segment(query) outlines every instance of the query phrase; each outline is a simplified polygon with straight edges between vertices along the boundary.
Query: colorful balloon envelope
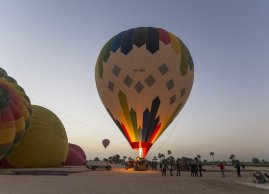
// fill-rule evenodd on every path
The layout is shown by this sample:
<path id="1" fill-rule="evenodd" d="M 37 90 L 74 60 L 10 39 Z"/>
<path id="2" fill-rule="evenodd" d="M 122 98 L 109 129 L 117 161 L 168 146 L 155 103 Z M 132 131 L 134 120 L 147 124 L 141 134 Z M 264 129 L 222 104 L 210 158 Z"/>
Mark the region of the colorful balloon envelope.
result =
<path id="1" fill-rule="evenodd" d="M 20 144 L 13 149 L 9 154 L 4 157 L 4 163 L 7 163 L 11 166 L 17 168 L 31 168 L 54 167 L 59 167 L 66 160 L 68 152 L 68 140 L 64 126 L 59 118 L 51 111 L 44 107 L 36 105 L 32 105 L 32 110 L 31 126 L 29 127 L 29 131 L 25 136 Z"/>
<path id="2" fill-rule="evenodd" d="M 22 139 L 27 131 L 30 123 L 31 111 L 31 104 L 29 99 L 24 90 L 17 84 L 16 80 L 11 77 L 7 75 L 6 71 L 0 67 L 0 159 L 4 157 L 10 150 L 13 147 L 19 143 Z"/>
<path id="3" fill-rule="evenodd" d="M 144 158 L 151 147 L 177 115 L 185 104 L 191 91 L 194 77 L 194 65 L 189 51 L 182 41 L 177 37 L 171 33 L 161 28 L 145 27 L 140 27 L 124 31 L 111 38 L 103 47 L 98 57 L 95 70 L 95 76 L 97 89 L 100 97 L 106 109 L 133 149 L 141 149 Z"/>

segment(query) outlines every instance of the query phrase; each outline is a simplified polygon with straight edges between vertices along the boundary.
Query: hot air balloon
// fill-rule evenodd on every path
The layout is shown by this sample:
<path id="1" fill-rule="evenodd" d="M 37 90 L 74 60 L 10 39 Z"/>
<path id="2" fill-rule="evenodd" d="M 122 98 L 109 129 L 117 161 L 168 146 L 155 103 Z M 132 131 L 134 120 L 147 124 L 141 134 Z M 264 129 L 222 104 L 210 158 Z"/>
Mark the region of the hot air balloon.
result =
<path id="1" fill-rule="evenodd" d="M 67 157 L 65 161 L 65 165 L 71 166 L 78 165 L 85 165 L 86 163 L 86 157 L 85 153 L 81 147 L 75 144 L 73 144 L 69 143 L 69 148 Z"/>
<path id="2" fill-rule="evenodd" d="M 98 57 L 95 69 L 95 77 L 97 89 L 102 102 L 109 114 L 129 143 L 133 149 L 138 149 L 144 158 L 151 147 L 177 115 L 185 104 L 189 96 L 193 84 L 194 74 L 194 65 L 189 51 L 181 39 L 164 29 L 151 27 L 140 27 L 124 31 L 111 38 L 103 47 Z"/>
<path id="3" fill-rule="evenodd" d="M 110 144 L 110 140 L 109 139 L 105 139 L 101 141 L 103 142 L 102 143 L 105 148 Z"/>
<path id="4" fill-rule="evenodd" d="M 4 157 L 4 163 L 9 163 L 11 167 L 20 168 L 29 168 L 52 167 L 59 167 L 66 160 L 68 152 L 68 140 L 65 129 L 62 123 L 58 117 L 54 113 L 47 109 L 41 106 L 32 105 L 32 115 L 31 124 L 29 128 L 29 132 L 25 136 L 19 145 L 14 148 L 9 154 Z"/>
<path id="5" fill-rule="evenodd" d="M 67 144 L 69 145 L 69 150 L 70 148 L 75 150 L 76 151 L 81 155 L 84 160 L 86 160 L 86 155 L 84 151 L 79 145 L 71 143 Z"/>
<path id="6" fill-rule="evenodd" d="M 0 159 L 4 157 L 12 148 L 19 144 L 22 139 L 27 131 L 30 123 L 31 113 L 31 104 L 30 100 L 26 94 L 22 87 L 20 87 L 14 78 L 10 77 L 4 69 L 0 68 L 0 117 L 1 115 L 0 124 Z"/>

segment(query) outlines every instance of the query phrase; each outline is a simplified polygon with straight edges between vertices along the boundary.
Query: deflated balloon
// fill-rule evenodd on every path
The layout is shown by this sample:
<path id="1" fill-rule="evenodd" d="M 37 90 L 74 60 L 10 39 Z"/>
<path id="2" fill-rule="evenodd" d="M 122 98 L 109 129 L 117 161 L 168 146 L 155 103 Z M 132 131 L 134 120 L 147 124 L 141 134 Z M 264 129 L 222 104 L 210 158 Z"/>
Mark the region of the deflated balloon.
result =
<path id="1" fill-rule="evenodd" d="M 175 35 L 161 28 L 147 27 L 140 27 L 124 31 L 111 38 L 103 47 L 98 57 L 95 70 L 95 77 L 97 89 L 100 97 L 106 109 L 133 149 L 141 148 L 144 157 L 147 152 L 177 115 L 185 104 L 191 91 L 194 77 L 194 65 L 189 51 L 183 42 Z"/>
<path id="2" fill-rule="evenodd" d="M 31 103 L 23 88 L 19 86 L 15 79 L 7 75 L 6 71 L 0 67 L 0 159 L 4 157 L 10 150 L 11 148 L 16 146 L 22 139 L 27 131 L 29 127 L 31 115 Z"/>

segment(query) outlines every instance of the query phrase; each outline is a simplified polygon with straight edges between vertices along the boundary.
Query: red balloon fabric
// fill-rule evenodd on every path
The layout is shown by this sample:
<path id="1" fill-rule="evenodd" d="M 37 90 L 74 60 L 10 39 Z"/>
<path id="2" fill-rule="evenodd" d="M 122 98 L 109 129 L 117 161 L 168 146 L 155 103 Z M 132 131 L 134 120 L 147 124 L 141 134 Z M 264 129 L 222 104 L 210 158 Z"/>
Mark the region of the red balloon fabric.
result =
<path id="1" fill-rule="evenodd" d="M 68 155 L 66 161 L 65 160 L 65 165 L 85 165 L 86 163 L 86 161 L 79 152 L 74 149 L 70 147 L 69 148 Z"/>
<path id="2" fill-rule="evenodd" d="M 75 150 L 81 154 L 82 158 L 84 158 L 86 161 L 86 155 L 82 148 L 79 146 L 75 144 L 69 143 L 69 148 L 71 148 Z"/>

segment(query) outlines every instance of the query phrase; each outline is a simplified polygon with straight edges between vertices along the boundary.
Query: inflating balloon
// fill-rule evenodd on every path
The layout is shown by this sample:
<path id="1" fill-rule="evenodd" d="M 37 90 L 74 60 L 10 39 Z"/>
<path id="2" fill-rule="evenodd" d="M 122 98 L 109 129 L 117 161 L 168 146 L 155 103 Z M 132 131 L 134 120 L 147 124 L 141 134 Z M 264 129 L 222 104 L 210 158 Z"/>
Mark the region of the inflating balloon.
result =
<path id="1" fill-rule="evenodd" d="M 84 151 L 80 146 L 76 144 L 68 143 L 69 147 L 70 150 L 70 148 L 75 150 L 76 151 L 81 155 L 84 160 L 86 160 L 86 155 Z"/>
<path id="2" fill-rule="evenodd" d="M 20 144 L 13 149 L 9 154 L 5 156 L 4 160 L 8 163 L 13 167 L 18 168 L 30 168 L 53 167 L 58 167 L 62 165 L 65 161 L 67 157 L 68 151 L 68 140 L 65 129 L 62 123 L 58 117 L 51 111 L 43 107 L 35 105 L 32 105 L 32 115 L 31 126 L 29 127 L 29 131 L 25 136 Z"/>
<path id="3" fill-rule="evenodd" d="M 142 151 L 142 155 L 145 157 L 148 151 L 181 110 L 188 98 L 192 87 L 194 76 L 194 67 L 192 59 L 188 49 L 180 39 L 171 33 L 161 28 L 145 27 L 140 27 L 124 31 L 111 38 L 103 47 L 98 57 L 95 70 L 95 76 L 98 93 L 106 109 L 133 149 L 138 149 Z"/>
<path id="4" fill-rule="evenodd" d="M 11 148 L 16 146 L 21 141 L 28 129 L 30 123 L 31 113 L 31 104 L 29 99 L 22 87 L 17 84 L 16 80 L 11 77 L 7 75 L 6 71 L 0 67 L 0 159 L 4 157 L 10 150 Z"/>
<path id="5" fill-rule="evenodd" d="M 101 141 L 103 142 L 102 143 L 105 148 L 110 144 L 110 140 L 109 139 L 105 139 Z"/>
<path id="6" fill-rule="evenodd" d="M 68 143 L 69 147 L 69 148 L 67 157 L 65 161 L 65 165 L 71 165 L 69 166 L 80 165 L 85 165 L 86 163 L 86 157 L 85 153 L 81 147 L 75 144 Z"/>

